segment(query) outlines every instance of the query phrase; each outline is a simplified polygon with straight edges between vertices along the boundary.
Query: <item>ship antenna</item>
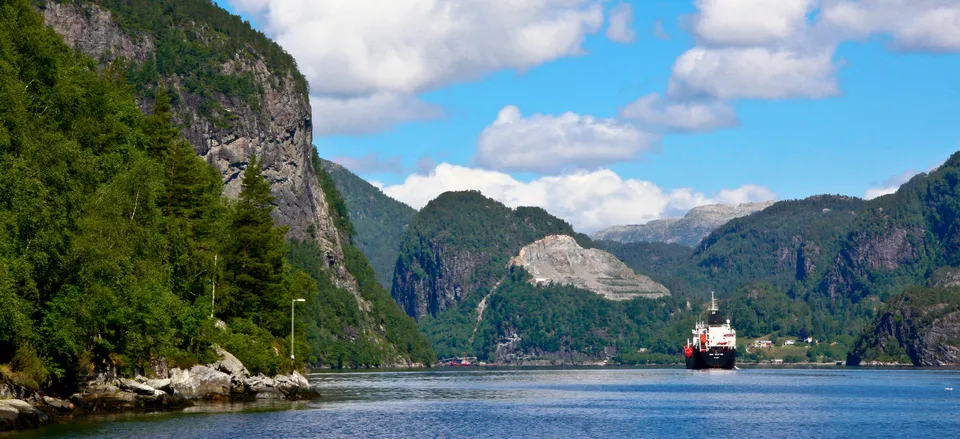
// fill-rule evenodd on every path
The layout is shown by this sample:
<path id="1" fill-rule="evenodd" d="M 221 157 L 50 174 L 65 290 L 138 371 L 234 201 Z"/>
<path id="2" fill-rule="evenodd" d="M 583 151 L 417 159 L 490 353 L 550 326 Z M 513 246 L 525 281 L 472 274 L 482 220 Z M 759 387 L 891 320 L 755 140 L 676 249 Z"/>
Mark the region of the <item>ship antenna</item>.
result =
<path id="1" fill-rule="evenodd" d="M 711 311 L 718 311 L 714 295 L 714 293 L 712 290 L 711 295 Z"/>

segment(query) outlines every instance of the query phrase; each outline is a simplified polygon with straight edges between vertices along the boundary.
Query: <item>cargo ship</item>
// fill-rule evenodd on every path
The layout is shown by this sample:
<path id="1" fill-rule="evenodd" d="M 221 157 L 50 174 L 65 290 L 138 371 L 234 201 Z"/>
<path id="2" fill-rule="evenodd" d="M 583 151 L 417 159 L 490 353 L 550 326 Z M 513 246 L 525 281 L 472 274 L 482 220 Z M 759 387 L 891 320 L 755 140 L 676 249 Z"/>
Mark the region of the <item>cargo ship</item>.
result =
<path id="1" fill-rule="evenodd" d="M 709 309 L 706 323 L 700 321 L 692 331 L 693 336 L 684 347 L 685 362 L 688 369 L 734 369 L 736 358 L 736 332 L 730 325 L 730 319 L 724 319 L 717 306 L 713 293 L 711 291 L 711 305 Z"/>

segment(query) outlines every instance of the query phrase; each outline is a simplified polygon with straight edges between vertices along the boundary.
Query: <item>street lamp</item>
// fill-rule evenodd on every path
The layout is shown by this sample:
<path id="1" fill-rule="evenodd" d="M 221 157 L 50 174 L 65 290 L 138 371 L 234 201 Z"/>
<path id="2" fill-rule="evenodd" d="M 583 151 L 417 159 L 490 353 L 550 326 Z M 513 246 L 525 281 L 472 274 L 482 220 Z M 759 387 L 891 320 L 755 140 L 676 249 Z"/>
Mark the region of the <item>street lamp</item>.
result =
<path id="1" fill-rule="evenodd" d="M 292 299 L 291 306 L 291 360 L 295 360 L 294 349 L 294 307 L 295 303 L 300 302 L 305 302 L 305 299 L 301 298 L 296 299 Z"/>

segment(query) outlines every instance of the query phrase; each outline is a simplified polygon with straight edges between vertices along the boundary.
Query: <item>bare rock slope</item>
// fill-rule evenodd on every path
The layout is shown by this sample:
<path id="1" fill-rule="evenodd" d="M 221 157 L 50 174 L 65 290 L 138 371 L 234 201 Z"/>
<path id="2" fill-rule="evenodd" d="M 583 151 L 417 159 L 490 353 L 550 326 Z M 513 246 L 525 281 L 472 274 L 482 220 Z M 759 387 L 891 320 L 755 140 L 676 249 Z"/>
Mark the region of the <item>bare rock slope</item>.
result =
<path id="1" fill-rule="evenodd" d="M 762 210 L 772 205 L 773 201 L 757 203 L 745 203 L 737 205 L 727 205 L 719 204 L 700 206 L 691 210 L 682 218 L 669 218 L 651 221 L 642 225 L 624 225 L 609 227 L 598 232 L 590 237 L 596 240 L 608 240 L 626 243 L 633 242 L 655 242 L 674 243 L 693 247 L 714 230 L 733 219 L 743 217 Z"/>
<path id="2" fill-rule="evenodd" d="M 547 283 L 568 284 L 591 291 L 612 300 L 628 300 L 638 297 L 654 298 L 670 294 L 667 288 L 645 276 L 639 275 L 610 253 L 597 249 L 583 249 L 572 237 L 564 235 L 551 235 L 522 248 L 517 256 L 511 259 L 510 264 L 523 267 L 533 275 L 533 283 Z"/>

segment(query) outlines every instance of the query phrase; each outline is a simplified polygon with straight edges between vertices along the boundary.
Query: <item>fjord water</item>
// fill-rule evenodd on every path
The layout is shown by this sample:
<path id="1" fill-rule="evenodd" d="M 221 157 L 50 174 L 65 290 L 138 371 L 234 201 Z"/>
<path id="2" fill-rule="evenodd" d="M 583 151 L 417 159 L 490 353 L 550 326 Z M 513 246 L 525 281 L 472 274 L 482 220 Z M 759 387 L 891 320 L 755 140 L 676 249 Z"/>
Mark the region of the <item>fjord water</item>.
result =
<path id="1" fill-rule="evenodd" d="M 748 369 L 733 371 L 691 371 L 680 369 L 517 369 L 511 370 L 446 370 L 415 372 L 318 373 L 310 376 L 326 396 L 311 403 L 196 407 L 185 412 L 128 416 L 110 421 L 92 420 L 71 425 L 52 426 L 11 436 L 17 438 L 69 437 L 74 438 L 275 438 L 533 438 L 537 437 L 580 438 L 677 437 L 687 438 L 960 437 L 960 372 L 947 370 L 787 369 Z"/>

